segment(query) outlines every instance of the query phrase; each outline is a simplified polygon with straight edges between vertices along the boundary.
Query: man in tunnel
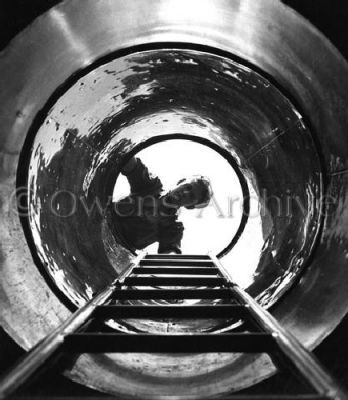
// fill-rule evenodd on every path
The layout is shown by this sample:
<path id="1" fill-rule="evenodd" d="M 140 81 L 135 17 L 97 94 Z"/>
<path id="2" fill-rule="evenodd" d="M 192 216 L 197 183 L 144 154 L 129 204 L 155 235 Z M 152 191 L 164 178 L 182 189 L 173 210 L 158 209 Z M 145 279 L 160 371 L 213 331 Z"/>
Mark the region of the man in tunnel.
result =
<path id="1" fill-rule="evenodd" d="M 155 242 L 159 242 L 158 253 L 168 254 L 172 253 L 181 254 L 181 242 L 183 235 L 184 227 L 182 223 L 178 221 L 178 212 L 181 207 L 192 209 L 207 207 L 212 196 L 212 190 L 209 180 L 202 176 L 195 176 L 180 180 L 174 189 L 163 195 L 163 187 L 159 178 L 151 174 L 139 158 L 132 157 L 120 172 L 126 176 L 130 185 L 130 195 L 112 204 L 107 213 L 112 232 L 118 241 L 130 250 L 143 249 Z"/>

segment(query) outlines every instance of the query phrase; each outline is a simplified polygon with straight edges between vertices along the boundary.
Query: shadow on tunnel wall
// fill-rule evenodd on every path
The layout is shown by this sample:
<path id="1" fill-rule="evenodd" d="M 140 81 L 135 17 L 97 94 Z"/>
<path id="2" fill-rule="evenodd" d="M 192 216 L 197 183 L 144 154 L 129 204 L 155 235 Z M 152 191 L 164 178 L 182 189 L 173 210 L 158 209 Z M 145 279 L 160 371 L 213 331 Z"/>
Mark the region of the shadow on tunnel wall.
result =
<path id="1" fill-rule="evenodd" d="M 329 4 L 327 0 L 286 0 L 283 2 L 294 8 L 307 18 L 325 34 L 348 59 L 348 27 L 346 23 L 348 16 L 348 4 L 342 1 L 335 4 Z M 37 16 L 59 2 L 55 0 L 2 0 L 0 7 L 0 49 L 4 48 L 11 38 L 19 32 Z M 343 384 L 347 385 L 348 379 L 348 357 L 342 349 L 347 348 L 348 340 L 348 317 L 346 317 L 339 326 L 315 351 L 319 359 Z M 50 394 L 55 387 L 59 386 L 61 393 L 78 394 L 90 394 L 94 392 L 62 377 L 58 377 L 52 372 L 46 379 L 40 382 L 40 388 L 31 388 L 31 393 Z M 24 353 L 1 329 L 0 336 L 0 373 Z M 244 391 L 248 393 L 257 393 L 268 390 L 276 385 L 281 385 L 285 391 L 291 391 L 293 383 L 284 376 L 278 375 Z"/>

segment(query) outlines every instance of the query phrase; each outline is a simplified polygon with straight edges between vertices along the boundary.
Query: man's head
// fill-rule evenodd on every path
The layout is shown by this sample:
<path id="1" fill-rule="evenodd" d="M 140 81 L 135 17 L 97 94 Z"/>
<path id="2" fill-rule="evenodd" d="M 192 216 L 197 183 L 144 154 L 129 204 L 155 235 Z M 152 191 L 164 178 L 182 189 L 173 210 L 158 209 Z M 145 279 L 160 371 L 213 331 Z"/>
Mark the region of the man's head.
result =
<path id="1" fill-rule="evenodd" d="M 177 184 L 177 187 L 170 192 L 169 195 L 173 203 L 181 207 L 182 206 L 188 208 L 186 209 L 202 208 L 206 207 L 209 203 L 213 194 L 212 189 L 210 183 L 208 179 L 202 176 L 192 176 L 192 177 L 180 180 Z"/>

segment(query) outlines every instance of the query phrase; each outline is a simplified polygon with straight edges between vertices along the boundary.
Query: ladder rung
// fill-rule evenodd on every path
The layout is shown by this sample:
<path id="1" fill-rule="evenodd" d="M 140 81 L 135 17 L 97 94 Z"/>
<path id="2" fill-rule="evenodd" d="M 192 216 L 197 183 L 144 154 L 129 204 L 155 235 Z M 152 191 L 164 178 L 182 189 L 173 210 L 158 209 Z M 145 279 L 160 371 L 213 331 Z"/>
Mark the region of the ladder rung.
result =
<path id="1" fill-rule="evenodd" d="M 333 400 L 332 397 L 328 397 L 323 395 L 315 394 L 303 394 L 293 394 L 292 395 L 286 394 L 254 394 L 236 395 L 234 394 L 229 397 L 219 397 L 219 400 Z"/>
<path id="2" fill-rule="evenodd" d="M 269 394 L 257 395 L 251 394 L 239 395 L 233 394 L 228 397 L 218 397 L 219 400 L 333 400 L 332 397 L 325 396 L 313 394 L 302 394 L 288 395 L 278 394 L 280 395 Z M 115 400 L 115 396 L 101 395 L 96 395 L 86 397 L 87 400 Z M 70 397 L 54 396 L 50 395 L 48 400 L 65 400 L 63 399 L 72 400 L 79 400 L 82 398 L 80 396 Z M 21 395 L 17 397 L 11 396 L 10 400 L 33 400 L 33 396 L 26 396 L 21 394 Z M 185 396 L 185 400 L 196 399 L 196 397 L 190 397 L 189 395 Z M 215 398 L 204 398 L 207 400 L 216 400 L 216 396 Z"/>
<path id="3" fill-rule="evenodd" d="M 154 299 L 233 299 L 233 292 L 229 289 L 141 289 L 137 290 L 133 289 L 124 289 L 120 290 L 116 290 L 112 296 L 113 300 L 121 300 Z"/>
<path id="4" fill-rule="evenodd" d="M 132 273 L 138 275 L 143 274 L 141 275 L 148 274 L 163 274 L 168 275 L 172 274 L 193 275 L 217 275 L 221 272 L 217 268 L 213 268 L 202 267 L 204 268 L 196 267 L 193 268 L 184 266 L 182 267 L 137 267 L 133 269 Z"/>
<path id="5" fill-rule="evenodd" d="M 124 279 L 124 285 L 129 286 L 206 286 L 213 287 L 222 285 L 226 283 L 224 279 L 220 277 L 133 277 L 131 276 Z"/>
<path id="6" fill-rule="evenodd" d="M 69 335 L 64 338 L 64 350 L 73 353 L 83 353 L 116 352 L 123 353 L 127 352 L 166 353 L 197 353 L 220 352 L 236 352 L 255 353 L 272 352 L 276 347 L 274 339 L 271 334 L 265 333 L 237 333 L 215 334 L 163 335 L 139 334 L 98 333 L 78 333 Z"/>
<path id="7" fill-rule="evenodd" d="M 210 256 L 208 255 L 198 255 L 172 254 L 154 254 L 152 255 L 147 255 L 146 254 L 145 259 L 179 259 L 202 260 L 211 260 Z"/>
<path id="8" fill-rule="evenodd" d="M 95 309 L 93 317 L 122 319 L 129 318 L 188 318 L 192 319 L 197 318 L 243 318 L 247 316 L 247 307 L 240 305 L 215 305 L 211 306 L 207 305 L 181 306 L 173 305 L 168 306 L 158 305 L 141 306 L 135 305 L 110 305 L 106 306 L 100 306 Z"/>
<path id="9" fill-rule="evenodd" d="M 163 267 L 168 266 L 176 266 L 197 267 L 215 267 L 213 261 L 209 260 L 204 260 L 178 259 L 142 259 L 139 263 L 140 266 L 159 266 Z"/>
<path id="10" fill-rule="evenodd" d="M 253 394 L 237 395 L 233 394 L 228 397 L 219 397 L 218 400 L 333 400 L 332 397 L 329 397 L 317 394 L 303 394 L 294 394 L 290 395 L 284 394 Z"/>

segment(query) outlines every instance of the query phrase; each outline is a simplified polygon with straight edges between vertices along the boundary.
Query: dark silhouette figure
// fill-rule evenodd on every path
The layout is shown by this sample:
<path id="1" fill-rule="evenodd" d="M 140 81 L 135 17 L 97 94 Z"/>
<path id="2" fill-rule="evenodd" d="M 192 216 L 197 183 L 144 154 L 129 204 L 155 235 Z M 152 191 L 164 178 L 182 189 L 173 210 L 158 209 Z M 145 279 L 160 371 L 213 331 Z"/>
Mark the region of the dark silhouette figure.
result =
<path id="1" fill-rule="evenodd" d="M 212 195 L 212 190 L 209 182 L 204 176 L 194 176 L 190 178 L 181 180 L 174 189 L 163 195 L 163 187 L 159 178 L 150 174 L 147 168 L 139 158 L 132 158 L 123 169 L 122 173 L 128 178 L 131 193 L 124 199 L 112 204 L 108 212 L 108 219 L 111 223 L 111 228 L 118 241 L 126 247 L 134 251 L 145 248 L 155 242 L 159 242 L 158 253 L 172 253 L 181 254 L 181 242 L 183 235 L 184 227 L 182 223 L 178 221 L 178 211 L 181 206 L 189 209 L 202 208 L 208 205 Z"/>

